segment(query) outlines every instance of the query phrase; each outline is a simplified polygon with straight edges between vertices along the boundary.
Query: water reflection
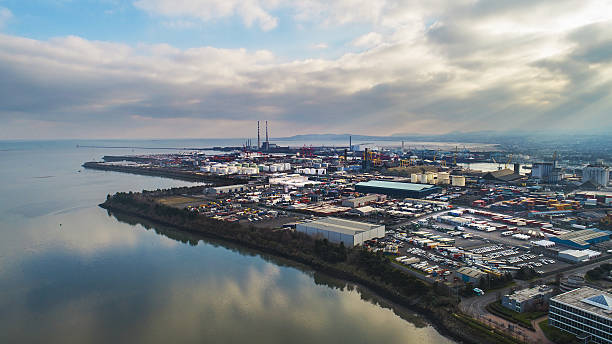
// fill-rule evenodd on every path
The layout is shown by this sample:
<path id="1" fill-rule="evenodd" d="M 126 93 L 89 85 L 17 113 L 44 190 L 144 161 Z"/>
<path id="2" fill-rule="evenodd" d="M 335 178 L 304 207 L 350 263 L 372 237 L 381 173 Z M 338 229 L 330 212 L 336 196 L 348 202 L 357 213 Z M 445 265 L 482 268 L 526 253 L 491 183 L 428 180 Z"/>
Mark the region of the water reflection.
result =
<path id="1" fill-rule="evenodd" d="M 190 184 L 166 179 L 99 171 L 79 170 L 83 161 L 100 158 L 106 152 L 90 149 L 75 149 L 73 143 L 58 143 L 52 148 L 49 143 L 0 143 L 4 163 L 0 171 L 0 273 L 0 343 L 124 343 L 129 342 L 162 343 L 174 342 L 187 343 L 272 343 L 285 342 L 308 343 L 346 342 L 359 343 L 385 342 L 424 343 L 450 343 L 430 327 L 418 328 L 398 317 L 413 318 L 376 305 L 386 305 L 361 288 L 315 273 L 298 265 L 223 242 L 204 240 L 200 237 L 125 217 L 112 215 L 97 206 L 108 194 L 118 191 L 165 188 Z M 111 154 L 126 154 L 131 152 L 114 149 Z"/>
<path id="2" fill-rule="evenodd" d="M 178 230 L 171 227 L 153 223 L 147 220 L 122 213 L 107 211 L 109 215 L 114 216 L 118 221 L 136 226 L 139 225 L 160 235 L 192 246 L 196 246 L 201 242 L 218 247 L 222 247 L 242 255 L 257 256 L 277 266 L 289 267 L 297 269 L 313 277 L 314 284 L 323 286 L 343 292 L 351 292 L 355 291 L 361 299 L 379 307 L 391 310 L 398 316 L 403 319 L 410 322 L 417 327 L 423 327 L 427 326 L 426 322 L 423 318 L 411 311 L 405 308 L 392 303 L 378 296 L 365 287 L 318 272 L 314 271 L 303 265 L 286 259 L 248 248 L 226 241 L 214 239 L 197 234 Z"/>

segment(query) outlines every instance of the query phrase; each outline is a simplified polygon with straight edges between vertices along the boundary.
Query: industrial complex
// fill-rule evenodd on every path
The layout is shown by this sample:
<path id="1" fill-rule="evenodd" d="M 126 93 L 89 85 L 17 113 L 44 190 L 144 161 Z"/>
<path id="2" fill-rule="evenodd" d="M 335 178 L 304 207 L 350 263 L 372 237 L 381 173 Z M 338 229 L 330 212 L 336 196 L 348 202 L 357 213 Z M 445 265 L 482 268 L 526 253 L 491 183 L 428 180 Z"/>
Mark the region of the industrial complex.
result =
<path id="1" fill-rule="evenodd" d="M 601 160 L 575 167 L 580 158 L 561 160 L 556 152 L 527 160 L 526 154 L 502 153 L 498 150 L 488 152 L 453 149 L 448 150 L 407 148 L 403 143 L 388 147 L 368 143 L 331 147 L 284 147 L 270 143 L 266 121 L 266 134 L 263 143 L 258 131 L 256 146 L 248 139 L 242 147 L 218 147 L 182 153 L 139 156 L 104 157 L 104 161 L 87 163 L 85 167 L 105 170 L 166 176 L 205 183 L 192 191 L 159 197 L 158 202 L 216 220 L 278 231 L 294 231 L 350 249 L 362 249 L 384 256 L 395 268 L 429 283 L 448 288 L 447 295 L 462 295 L 461 305 L 479 297 L 488 297 L 494 289 L 501 290 L 499 300 L 489 299 L 505 310 L 497 315 L 483 309 L 480 314 L 471 314 L 476 321 L 482 321 L 482 313 L 491 319 L 505 314 L 543 312 L 550 309 L 549 326 L 596 343 L 610 343 L 611 296 L 605 291 L 612 287 L 612 265 L 605 265 L 612 257 L 612 190 L 609 186 L 610 168 Z M 493 168 L 478 170 L 472 167 L 477 164 L 491 164 Z M 518 281 L 511 290 L 507 282 L 512 280 Z"/>

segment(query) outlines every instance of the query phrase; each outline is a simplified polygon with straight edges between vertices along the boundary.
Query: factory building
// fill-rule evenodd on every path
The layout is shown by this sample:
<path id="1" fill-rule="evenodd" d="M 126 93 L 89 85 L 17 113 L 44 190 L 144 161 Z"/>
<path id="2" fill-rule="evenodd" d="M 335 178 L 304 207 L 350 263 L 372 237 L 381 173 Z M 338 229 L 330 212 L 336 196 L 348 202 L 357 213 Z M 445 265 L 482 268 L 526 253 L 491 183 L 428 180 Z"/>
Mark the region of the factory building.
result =
<path id="1" fill-rule="evenodd" d="M 212 187 L 205 189 L 205 194 L 211 194 L 216 195 L 225 194 L 229 194 L 237 192 L 241 192 L 246 191 L 251 189 L 251 186 L 246 184 L 241 184 L 237 185 L 221 186 L 216 187 Z"/>
<path id="2" fill-rule="evenodd" d="M 555 237 L 551 237 L 550 240 L 560 245 L 573 248 L 580 249 L 588 249 L 591 245 L 610 240 L 610 233 L 606 231 L 603 231 L 595 229 L 586 229 L 568 233 Z"/>
<path id="3" fill-rule="evenodd" d="M 561 170 L 556 167 L 556 163 L 550 162 L 540 162 L 532 164 L 531 177 L 542 181 L 548 183 L 558 183 L 561 179 Z"/>
<path id="4" fill-rule="evenodd" d="M 501 304 L 505 307 L 509 309 L 520 313 L 538 309 L 545 309 L 549 300 L 553 293 L 553 288 L 543 285 L 521 290 L 514 293 L 505 295 L 502 297 Z"/>
<path id="5" fill-rule="evenodd" d="M 355 186 L 355 191 L 363 193 L 371 193 L 382 194 L 396 198 L 422 198 L 433 193 L 440 192 L 441 188 L 430 185 L 384 181 L 372 180 L 372 181 L 357 183 Z"/>
<path id="6" fill-rule="evenodd" d="M 549 324 L 552 326 L 576 335 L 578 339 L 584 342 L 605 343 L 612 343 L 612 298 L 612 294 L 588 287 L 583 287 L 555 296 L 550 299 L 549 312 Z"/>
<path id="7" fill-rule="evenodd" d="M 310 222 L 296 224 L 296 230 L 318 238 L 324 238 L 333 243 L 342 243 L 347 247 L 351 247 L 363 244 L 365 241 L 377 238 L 385 238 L 385 226 L 341 219 L 332 217 L 328 217 Z"/>
<path id="8" fill-rule="evenodd" d="M 582 182 L 590 182 L 598 186 L 607 186 L 609 182 L 610 178 L 610 168 L 606 166 L 602 165 L 589 165 L 583 169 L 582 174 Z"/>
<path id="9" fill-rule="evenodd" d="M 480 279 L 481 278 L 486 277 L 486 273 L 480 270 L 474 268 L 468 267 L 462 267 L 457 270 L 457 273 L 465 283 L 471 282 L 471 283 L 475 284 L 479 283 Z"/>
<path id="10" fill-rule="evenodd" d="M 558 259 L 573 263 L 575 263 L 584 262 L 589 260 L 589 254 L 585 251 L 587 250 L 580 251 L 582 250 L 575 250 L 569 249 L 571 250 L 566 250 L 558 252 Z"/>
<path id="11" fill-rule="evenodd" d="M 362 197 L 344 199 L 342 202 L 342 206 L 346 207 L 357 208 L 365 206 L 373 202 L 383 201 L 386 200 L 386 195 L 382 195 L 372 194 L 371 195 L 367 195 Z"/>

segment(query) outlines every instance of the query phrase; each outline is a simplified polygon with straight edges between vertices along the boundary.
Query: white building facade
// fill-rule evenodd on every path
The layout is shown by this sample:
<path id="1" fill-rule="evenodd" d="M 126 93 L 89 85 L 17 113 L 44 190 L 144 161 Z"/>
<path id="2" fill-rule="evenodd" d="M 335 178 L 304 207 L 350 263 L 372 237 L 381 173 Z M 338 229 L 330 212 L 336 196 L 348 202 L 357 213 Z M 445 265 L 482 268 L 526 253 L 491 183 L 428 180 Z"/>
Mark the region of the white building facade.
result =
<path id="1" fill-rule="evenodd" d="M 385 226 L 341 219 L 332 217 L 328 217 L 310 222 L 296 224 L 296 230 L 317 238 L 326 239 L 331 242 L 338 244 L 342 243 L 347 247 L 351 247 L 363 244 L 363 242 L 376 238 L 385 238 Z"/>

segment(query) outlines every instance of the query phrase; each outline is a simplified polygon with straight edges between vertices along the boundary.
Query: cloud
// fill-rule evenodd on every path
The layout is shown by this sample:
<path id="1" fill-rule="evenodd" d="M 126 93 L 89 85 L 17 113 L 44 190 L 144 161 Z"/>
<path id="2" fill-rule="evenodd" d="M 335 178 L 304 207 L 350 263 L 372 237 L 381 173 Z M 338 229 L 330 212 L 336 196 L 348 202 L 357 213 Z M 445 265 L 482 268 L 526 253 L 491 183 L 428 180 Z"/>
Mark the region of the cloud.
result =
<path id="1" fill-rule="evenodd" d="M 375 46 L 379 44 L 383 41 L 383 36 L 380 34 L 375 32 L 371 32 L 369 33 L 361 36 L 356 39 L 352 42 L 352 45 L 356 47 L 364 47 L 369 48 Z"/>
<path id="2" fill-rule="evenodd" d="M 328 44 L 324 43 L 319 43 L 312 46 L 314 47 L 312 48 L 317 49 L 328 49 Z"/>
<path id="3" fill-rule="evenodd" d="M 13 18 L 13 14 L 12 13 L 8 8 L 2 7 L 0 5 L 0 29 L 4 27 L 9 20 Z"/>
<path id="4" fill-rule="evenodd" d="M 73 135 L 91 126 L 101 136 L 199 136 L 242 136 L 251 134 L 253 120 L 270 119 L 277 136 L 311 132 L 349 132 L 384 135 L 403 132 L 438 133 L 462 130 L 612 128 L 610 89 L 612 81 L 612 30 L 612 8 L 604 8 L 596 1 L 570 6 L 567 2 L 521 1 L 486 4 L 472 1 L 411 3 L 373 1 L 369 12 L 352 8 L 348 0 L 330 4 L 312 0 L 291 6 L 297 21 L 317 21 L 324 25 L 369 21 L 371 29 L 349 41 L 341 55 L 331 58 L 302 58 L 289 60 L 268 50 L 222 49 L 208 46 L 182 49 L 167 44 L 133 45 L 88 40 L 80 37 L 63 37 L 42 41 L 0 34 L 0 117 L 3 121 L 0 137 L 15 137 L 16 133 L 28 134 L 27 123 L 51 135 Z M 177 1 L 175 7 L 164 7 L 165 1 L 140 1 L 140 6 L 155 6 L 170 15 L 182 16 L 190 5 L 194 14 L 213 21 L 213 14 L 241 15 L 244 3 L 211 4 L 206 13 L 197 12 L 203 2 Z M 252 2 L 267 13 L 287 5 L 282 2 Z M 254 14 L 251 23 L 261 23 Z"/>
<path id="5" fill-rule="evenodd" d="M 278 24 L 278 19 L 270 14 L 259 1 L 255 0 L 174 0 L 170 1 L 166 0 L 139 0 L 134 2 L 135 6 L 152 14 L 168 17 L 179 17 L 196 18 L 202 21 L 210 21 L 219 18 L 224 18 L 236 16 L 241 18 L 246 26 L 250 27 L 256 23 L 262 30 L 267 31 L 275 28 Z"/>

